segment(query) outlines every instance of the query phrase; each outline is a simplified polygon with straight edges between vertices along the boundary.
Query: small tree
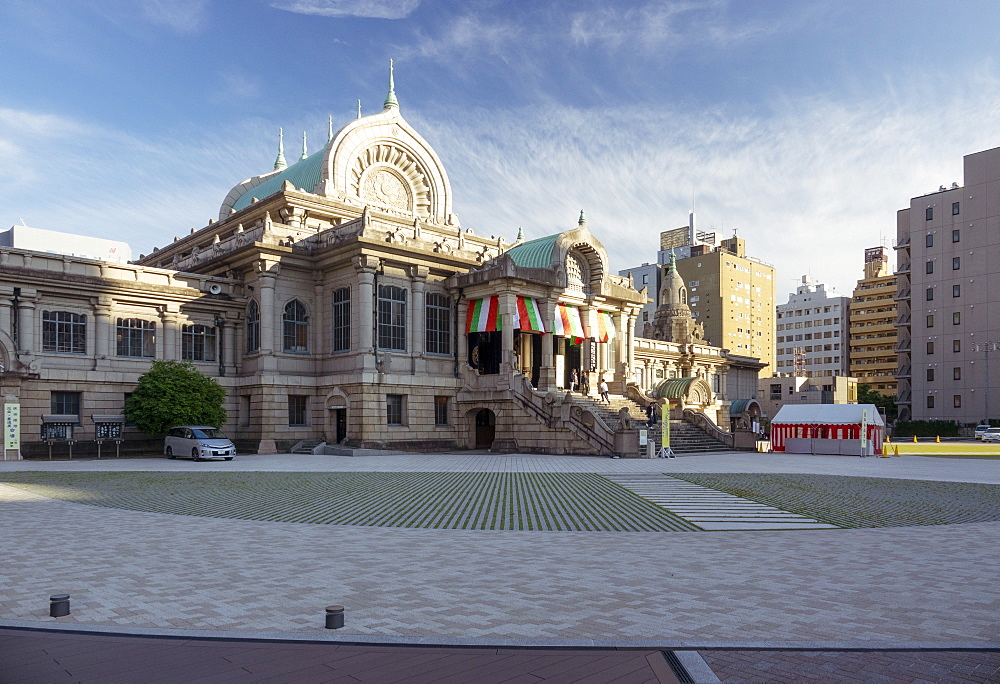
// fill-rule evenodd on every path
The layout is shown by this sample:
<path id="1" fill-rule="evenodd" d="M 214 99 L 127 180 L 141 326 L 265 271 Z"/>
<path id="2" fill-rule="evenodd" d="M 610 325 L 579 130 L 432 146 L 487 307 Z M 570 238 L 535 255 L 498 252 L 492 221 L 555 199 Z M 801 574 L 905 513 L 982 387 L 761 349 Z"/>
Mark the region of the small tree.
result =
<path id="1" fill-rule="evenodd" d="M 888 422 L 895 422 L 898 411 L 896 405 L 894 396 L 885 396 L 873 389 L 870 384 L 864 383 L 860 383 L 858 387 L 857 400 L 859 404 L 873 404 L 882 409 Z"/>
<path id="2" fill-rule="evenodd" d="M 136 389 L 126 401 L 124 411 L 128 421 L 135 424 L 142 432 L 153 435 L 163 435 L 173 425 L 202 425 L 221 427 L 227 417 L 223 405 L 226 393 L 216 380 L 203 375 L 190 363 L 174 361 L 154 361 L 151 368 L 140 377 Z"/>

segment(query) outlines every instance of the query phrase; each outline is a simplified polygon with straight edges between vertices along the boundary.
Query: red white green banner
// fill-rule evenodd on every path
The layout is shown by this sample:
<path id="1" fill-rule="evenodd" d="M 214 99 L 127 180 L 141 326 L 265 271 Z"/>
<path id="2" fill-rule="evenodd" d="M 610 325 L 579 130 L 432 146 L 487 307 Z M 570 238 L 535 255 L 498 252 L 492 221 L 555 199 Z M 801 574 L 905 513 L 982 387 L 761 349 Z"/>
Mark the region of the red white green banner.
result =
<path id="1" fill-rule="evenodd" d="M 533 298 L 517 296 L 517 306 L 519 323 L 518 328 L 524 332 L 534 332 L 545 333 L 541 310 L 537 302 Z"/>
<path id="2" fill-rule="evenodd" d="M 582 322 L 579 309 L 575 307 L 557 304 L 552 331 L 556 335 L 567 337 L 571 338 L 574 344 L 579 344 L 586 336 Z"/>
<path id="3" fill-rule="evenodd" d="M 603 311 L 598 311 L 597 318 L 598 329 L 597 342 L 608 342 L 616 337 L 616 331 L 611 314 Z"/>
<path id="4" fill-rule="evenodd" d="M 478 332 L 491 332 L 501 330 L 501 318 L 499 314 L 499 297 L 495 295 L 488 298 L 470 300 L 467 318 L 467 333 Z"/>

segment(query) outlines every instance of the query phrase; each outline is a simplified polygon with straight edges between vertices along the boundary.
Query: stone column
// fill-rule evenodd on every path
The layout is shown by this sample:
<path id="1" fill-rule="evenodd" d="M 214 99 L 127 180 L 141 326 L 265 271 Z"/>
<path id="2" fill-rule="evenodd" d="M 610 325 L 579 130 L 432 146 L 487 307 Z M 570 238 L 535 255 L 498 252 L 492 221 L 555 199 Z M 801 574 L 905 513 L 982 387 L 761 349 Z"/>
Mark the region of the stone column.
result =
<path id="1" fill-rule="evenodd" d="M 502 329 L 501 333 L 502 347 L 501 363 L 506 364 L 508 369 L 512 369 L 514 365 L 514 330 L 517 324 L 517 313 L 516 294 L 509 292 L 504 292 L 499 295 L 499 312 L 502 317 Z"/>
<path id="2" fill-rule="evenodd" d="M 627 316 L 626 329 L 620 333 L 626 348 L 626 357 L 630 369 L 635 365 L 635 337 L 636 339 L 635 329 L 637 318 L 636 314 Z"/>
<path id="3" fill-rule="evenodd" d="M 330 329 L 328 324 L 330 313 L 329 304 L 324 295 L 323 281 L 318 277 L 314 282 L 314 290 L 313 305 L 309 316 L 310 354 L 315 356 L 329 353 L 331 346 L 325 339 Z"/>
<path id="4" fill-rule="evenodd" d="M 223 316 L 223 324 L 220 332 L 222 336 L 220 343 L 221 363 L 227 374 L 235 374 L 237 371 L 236 356 L 236 324 L 234 320 L 230 318 L 230 313 Z"/>
<path id="5" fill-rule="evenodd" d="M 373 309 L 375 300 L 374 283 L 374 275 L 377 268 L 377 260 L 364 256 L 354 259 L 354 266 L 358 273 L 359 286 L 358 291 L 358 303 L 357 310 L 353 318 L 352 324 L 356 324 L 358 340 L 357 349 L 364 354 L 370 354 L 373 348 L 374 339 L 373 334 L 374 314 Z"/>
<path id="6" fill-rule="evenodd" d="M 275 344 L 277 323 L 277 313 L 275 309 L 275 289 L 276 279 L 274 275 L 267 273 L 262 273 L 257 280 L 260 291 L 260 350 L 261 354 L 273 355 L 276 350 Z"/>
<path id="7" fill-rule="evenodd" d="M 24 355 L 32 355 L 35 351 L 35 314 L 37 291 L 33 289 L 22 289 L 19 298 L 17 310 L 20 353 Z"/>
<path id="8" fill-rule="evenodd" d="M 0 331 L 12 336 L 12 306 L 13 287 L 9 286 L 0 286 Z"/>
<path id="9" fill-rule="evenodd" d="M 422 356 L 425 351 L 426 344 L 425 333 L 426 314 L 425 309 L 425 295 L 426 279 L 429 272 L 428 267 L 418 266 L 411 267 L 410 277 L 412 294 L 411 301 L 411 319 L 412 323 L 409 327 L 409 335 L 408 348 L 411 356 Z"/>
<path id="10" fill-rule="evenodd" d="M 114 329 L 113 320 L 111 316 L 111 307 L 112 301 L 110 297 L 102 295 L 94 300 L 94 354 L 97 362 L 95 367 L 99 369 L 107 369 L 110 365 L 109 358 L 113 356 L 116 351 L 111 349 Z"/>
<path id="11" fill-rule="evenodd" d="M 544 318 L 544 324 L 550 332 L 542 337 L 542 354 L 538 389 L 544 391 L 555 390 L 556 386 L 555 379 L 555 370 L 553 346 L 554 335 L 552 328 L 557 303 L 555 299 L 547 299 L 539 302 Z"/>
<path id="12" fill-rule="evenodd" d="M 165 306 L 161 313 L 162 329 L 162 347 L 159 351 L 158 357 L 164 360 L 177 360 L 181 357 L 179 346 L 180 330 L 178 305 L 174 304 L 170 304 Z"/>
<path id="13" fill-rule="evenodd" d="M 468 325 L 468 300 L 459 298 L 455 306 L 457 325 L 457 333 L 455 343 L 457 346 L 457 353 L 459 368 L 468 363 L 468 336 L 466 332 Z"/>

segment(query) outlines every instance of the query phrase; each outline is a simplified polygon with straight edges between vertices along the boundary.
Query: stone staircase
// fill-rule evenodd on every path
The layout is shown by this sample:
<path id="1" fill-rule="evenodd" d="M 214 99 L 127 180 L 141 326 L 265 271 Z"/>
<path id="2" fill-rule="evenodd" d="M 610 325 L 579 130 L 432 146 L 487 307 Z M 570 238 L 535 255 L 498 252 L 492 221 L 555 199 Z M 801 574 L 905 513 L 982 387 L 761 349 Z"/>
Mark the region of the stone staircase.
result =
<path id="1" fill-rule="evenodd" d="M 714 439 L 703 430 L 682 420 L 672 420 L 670 426 L 670 443 L 674 454 L 685 454 L 727 451 L 732 451 L 729 447 Z M 619 409 L 625 408 L 636 423 L 645 426 L 646 419 L 645 408 L 635 401 L 620 395 L 609 395 L 610 404 L 603 402 L 599 396 L 586 396 L 574 392 L 573 400 L 584 404 L 600 416 L 612 429 L 617 422 Z M 658 451 L 661 445 L 662 424 L 658 421 L 656 426 L 648 432 L 648 437 L 654 444 L 654 450 Z"/>
<path id="2" fill-rule="evenodd" d="M 325 443 L 323 440 L 303 440 L 299 442 L 292 448 L 291 453 L 296 454 L 313 454 L 316 448 Z"/>

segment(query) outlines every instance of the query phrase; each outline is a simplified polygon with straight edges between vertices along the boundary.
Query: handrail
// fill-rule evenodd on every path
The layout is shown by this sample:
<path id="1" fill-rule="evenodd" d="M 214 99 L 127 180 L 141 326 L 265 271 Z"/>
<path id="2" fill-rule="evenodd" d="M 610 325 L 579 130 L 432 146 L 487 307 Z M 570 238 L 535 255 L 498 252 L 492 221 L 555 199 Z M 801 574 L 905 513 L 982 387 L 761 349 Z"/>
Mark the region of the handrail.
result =
<path id="1" fill-rule="evenodd" d="M 596 413 L 588 407 L 575 403 L 570 392 L 560 395 L 551 392 L 543 394 L 535 390 L 528 378 L 519 372 L 515 372 L 514 382 L 511 383 L 511 394 L 520 404 L 540 421 L 553 428 L 566 428 L 585 441 L 595 446 L 600 453 L 612 453 L 614 446 L 614 430 Z"/>
<path id="2" fill-rule="evenodd" d="M 712 438 L 730 448 L 734 448 L 735 437 L 732 433 L 722 430 L 703 413 L 686 408 L 683 412 L 683 420 L 703 430 Z"/>

